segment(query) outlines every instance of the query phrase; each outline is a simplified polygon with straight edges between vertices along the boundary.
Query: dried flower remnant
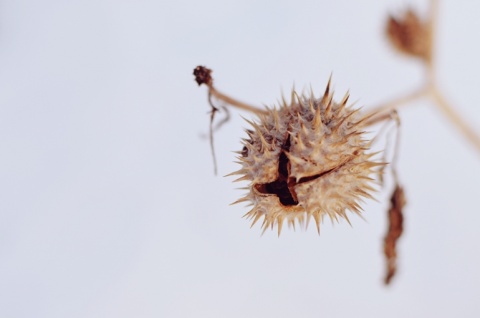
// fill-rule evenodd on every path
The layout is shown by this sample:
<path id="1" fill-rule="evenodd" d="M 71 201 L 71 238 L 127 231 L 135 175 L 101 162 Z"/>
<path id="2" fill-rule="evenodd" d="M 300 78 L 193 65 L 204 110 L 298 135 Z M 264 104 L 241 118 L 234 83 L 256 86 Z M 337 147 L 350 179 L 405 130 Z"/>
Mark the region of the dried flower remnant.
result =
<path id="1" fill-rule="evenodd" d="M 388 212 L 389 226 L 387 234 L 384 240 L 384 254 L 386 258 L 387 266 L 387 272 L 384 281 L 387 285 L 390 283 L 396 272 L 397 264 L 396 265 L 397 257 L 396 244 L 403 232 L 403 209 L 406 203 L 403 187 L 402 189 L 397 183 L 390 200 L 391 205 Z"/>
<path id="2" fill-rule="evenodd" d="M 427 21 L 422 21 L 413 10 L 409 9 L 400 18 L 396 18 L 390 15 L 387 25 L 387 35 L 394 47 L 403 53 L 423 59 L 425 61 L 430 61 L 432 54 L 432 31 L 430 27 L 430 23 Z"/>
<path id="3" fill-rule="evenodd" d="M 209 86 L 213 85 L 213 80 L 211 75 L 212 71 L 209 69 L 203 66 L 197 66 L 193 72 L 194 77 L 195 75 L 195 80 L 199 86 L 205 83 L 208 87 Z"/>

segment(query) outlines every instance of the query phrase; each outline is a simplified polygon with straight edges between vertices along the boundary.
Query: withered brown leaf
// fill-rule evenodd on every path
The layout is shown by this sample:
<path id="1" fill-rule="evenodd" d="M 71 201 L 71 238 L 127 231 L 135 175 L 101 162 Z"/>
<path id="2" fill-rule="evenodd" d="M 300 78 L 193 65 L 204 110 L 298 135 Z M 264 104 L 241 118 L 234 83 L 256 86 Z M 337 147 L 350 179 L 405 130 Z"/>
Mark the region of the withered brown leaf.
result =
<path id="1" fill-rule="evenodd" d="M 387 285 L 390 283 L 396 272 L 397 266 L 397 257 L 396 244 L 403 232 L 403 209 L 406 203 L 406 201 L 403 188 L 397 184 L 396 184 L 395 188 L 390 199 L 390 207 L 388 211 L 389 226 L 384 241 L 384 254 L 386 258 L 387 268 L 387 273 L 383 282 Z"/>
<path id="2" fill-rule="evenodd" d="M 389 39 L 393 46 L 401 52 L 408 55 L 420 58 L 427 62 L 431 61 L 432 49 L 432 37 L 430 25 L 427 21 L 422 21 L 413 10 L 409 9 L 400 18 L 390 17 L 387 23 L 387 28 L 386 32 Z"/>

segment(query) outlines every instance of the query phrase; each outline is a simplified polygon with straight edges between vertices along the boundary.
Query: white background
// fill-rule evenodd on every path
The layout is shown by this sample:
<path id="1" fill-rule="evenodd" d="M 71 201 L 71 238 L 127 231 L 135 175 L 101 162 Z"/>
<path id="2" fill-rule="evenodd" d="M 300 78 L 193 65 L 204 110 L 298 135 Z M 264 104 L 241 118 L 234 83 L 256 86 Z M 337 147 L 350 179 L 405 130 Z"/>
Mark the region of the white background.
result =
<path id="1" fill-rule="evenodd" d="M 260 228 L 240 218 L 249 208 L 229 205 L 244 193 L 224 175 L 238 168 L 232 151 L 241 149 L 240 141 L 246 124 L 235 110 L 231 121 L 215 136 L 220 175 L 214 177 L 208 142 L 202 137 L 208 130 L 206 88 L 196 86 L 191 72 L 198 63 L 213 68 L 217 88 L 250 103 L 272 105 L 295 84 L 298 89 L 313 87 L 320 95 L 331 72 L 338 100 L 349 88 L 353 99 L 366 109 L 415 89 L 422 81 L 421 64 L 397 54 L 387 43 L 383 29 L 388 13 L 404 10 L 409 1 L 231 1 L 84 1 L 50 1 L 0 0 L 0 317 L 439 317 L 477 317 L 480 309 L 479 205 L 480 185 L 480 153 L 470 146 L 428 100 L 400 110 L 402 134 L 398 171 L 407 193 L 405 232 L 399 244 L 399 273 L 389 288 L 383 286 L 382 238 L 386 229 L 387 190 L 378 194 L 379 202 L 366 202 L 364 220 L 352 216 L 353 229 L 344 221 L 334 226 L 326 222 L 319 237 L 314 228 L 295 232 L 285 228 L 280 238 L 268 230 L 262 237 Z M 439 81 L 447 97 L 478 132 L 480 123 L 479 2 L 463 0 L 441 2 L 437 44 Z M 415 7 L 425 14 L 428 2 L 419 0 Z"/>

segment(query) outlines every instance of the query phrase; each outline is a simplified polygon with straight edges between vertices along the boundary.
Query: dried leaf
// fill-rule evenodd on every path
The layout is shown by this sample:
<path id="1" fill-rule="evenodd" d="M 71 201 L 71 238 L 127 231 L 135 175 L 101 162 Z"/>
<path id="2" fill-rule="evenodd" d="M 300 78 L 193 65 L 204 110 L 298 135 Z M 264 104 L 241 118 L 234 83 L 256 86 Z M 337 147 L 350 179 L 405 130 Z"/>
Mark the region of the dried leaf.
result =
<path id="1" fill-rule="evenodd" d="M 427 62 L 431 61 L 432 50 L 431 40 L 432 34 L 429 23 L 420 19 L 415 12 L 411 10 L 407 10 L 403 16 L 399 18 L 397 18 L 390 16 L 387 25 L 387 35 L 393 46 L 401 52 L 408 55 L 420 58 Z"/>
<path id="2" fill-rule="evenodd" d="M 404 192 L 403 188 L 397 184 L 394 190 L 390 200 L 391 205 L 388 212 L 389 224 L 388 232 L 384 240 L 384 254 L 386 258 L 387 266 L 387 273 L 384 281 L 387 285 L 390 283 L 396 272 L 397 265 L 396 263 L 397 259 L 396 244 L 403 232 L 403 209 L 406 203 Z"/>

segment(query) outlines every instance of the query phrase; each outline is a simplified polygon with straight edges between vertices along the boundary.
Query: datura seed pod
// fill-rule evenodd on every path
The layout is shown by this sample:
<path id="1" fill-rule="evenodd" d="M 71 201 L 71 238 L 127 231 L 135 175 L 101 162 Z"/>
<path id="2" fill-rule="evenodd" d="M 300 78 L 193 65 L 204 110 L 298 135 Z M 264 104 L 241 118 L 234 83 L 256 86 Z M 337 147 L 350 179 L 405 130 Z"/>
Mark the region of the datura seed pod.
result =
<path id="1" fill-rule="evenodd" d="M 375 153 L 369 153 L 370 141 L 365 139 L 363 128 L 368 119 L 362 116 L 356 108 L 347 105 L 348 92 L 340 103 L 334 102 L 329 83 L 322 98 L 317 99 L 313 96 L 298 96 L 294 91 L 290 105 L 284 101 L 282 107 L 270 109 L 256 121 L 248 121 L 251 126 L 247 131 L 248 137 L 243 140 L 243 148 L 238 157 L 241 169 L 229 175 L 243 175 L 237 181 L 249 181 L 248 194 L 235 202 L 249 202 L 254 206 L 245 216 L 252 220 L 252 226 L 263 216 L 263 230 L 277 226 L 279 235 L 284 221 L 295 228 L 297 222 L 302 226 L 313 217 L 319 232 L 321 223 L 327 214 L 332 221 L 344 217 L 348 222 L 347 211 L 360 214 L 362 198 L 372 198 L 374 179 L 370 176 L 376 171 L 375 167 L 385 164 L 372 159 Z"/>

